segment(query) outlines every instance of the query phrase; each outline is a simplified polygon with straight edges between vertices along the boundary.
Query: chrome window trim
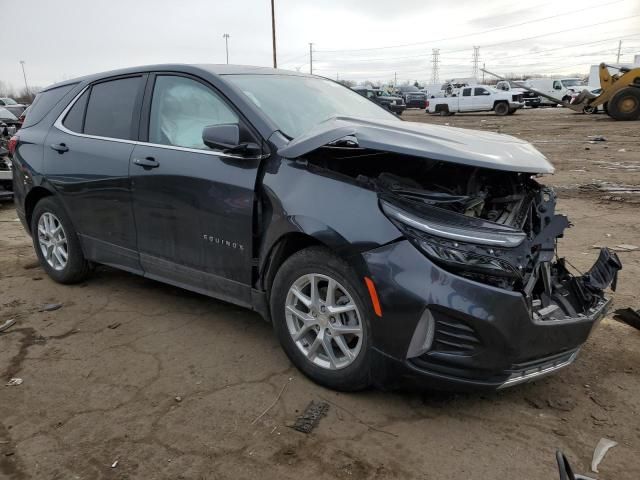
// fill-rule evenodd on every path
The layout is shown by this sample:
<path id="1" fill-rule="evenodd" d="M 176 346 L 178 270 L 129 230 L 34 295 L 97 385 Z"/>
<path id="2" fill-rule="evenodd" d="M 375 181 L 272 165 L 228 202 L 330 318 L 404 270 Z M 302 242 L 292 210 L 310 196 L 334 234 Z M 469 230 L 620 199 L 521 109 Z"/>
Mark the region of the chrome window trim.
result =
<path id="1" fill-rule="evenodd" d="M 63 121 L 69 111 L 83 94 L 92 86 L 88 85 L 80 91 L 58 117 L 54 123 L 54 127 L 62 132 L 76 137 L 130 144 L 136 146 L 146 146 L 178 151 L 182 151 L 194 153 L 199 153 L 216 157 L 240 159 L 247 160 L 261 160 L 270 157 L 268 153 L 259 155 L 254 157 L 247 157 L 239 155 L 229 154 L 212 150 L 207 150 L 169 145 L 115 138 L 92 135 L 72 131 L 63 125 Z"/>

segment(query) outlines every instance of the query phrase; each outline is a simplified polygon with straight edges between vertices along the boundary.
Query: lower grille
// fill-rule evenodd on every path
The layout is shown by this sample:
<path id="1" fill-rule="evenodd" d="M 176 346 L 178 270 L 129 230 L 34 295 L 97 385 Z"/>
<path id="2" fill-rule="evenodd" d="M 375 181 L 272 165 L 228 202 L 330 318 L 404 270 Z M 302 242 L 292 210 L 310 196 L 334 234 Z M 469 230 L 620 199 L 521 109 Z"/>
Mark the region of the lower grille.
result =
<path id="1" fill-rule="evenodd" d="M 445 320 L 436 320 L 436 328 L 432 350 L 451 354 L 466 355 L 471 355 L 481 343 L 473 328 L 461 322 L 450 319 Z"/>

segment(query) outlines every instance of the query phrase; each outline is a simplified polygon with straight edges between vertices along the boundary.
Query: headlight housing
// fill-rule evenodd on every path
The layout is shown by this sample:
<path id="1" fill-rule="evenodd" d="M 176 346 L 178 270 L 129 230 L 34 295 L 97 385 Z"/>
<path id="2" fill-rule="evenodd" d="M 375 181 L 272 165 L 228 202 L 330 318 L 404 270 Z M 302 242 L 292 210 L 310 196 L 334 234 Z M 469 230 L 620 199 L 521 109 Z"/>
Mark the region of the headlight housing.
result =
<path id="1" fill-rule="evenodd" d="M 488 228 L 475 227 L 471 222 L 468 226 L 461 223 L 446 223 L 443 218 L 421 217 L 382 200 L 381 206 L 384 213 L 405 235 L 410 242 L 435 263 L 444 269 L 465 277 L 504 288 L 513 288 L 515 282 L 522 279 L 521 267 L 516 267 L 509 261 L 513 255 L 506 255 L 507 251 L 522 244 L 526 237 L 525 233 L 500 226 L 491 232 Z M 452 213 L 454 219 L 456 214 Z"/>

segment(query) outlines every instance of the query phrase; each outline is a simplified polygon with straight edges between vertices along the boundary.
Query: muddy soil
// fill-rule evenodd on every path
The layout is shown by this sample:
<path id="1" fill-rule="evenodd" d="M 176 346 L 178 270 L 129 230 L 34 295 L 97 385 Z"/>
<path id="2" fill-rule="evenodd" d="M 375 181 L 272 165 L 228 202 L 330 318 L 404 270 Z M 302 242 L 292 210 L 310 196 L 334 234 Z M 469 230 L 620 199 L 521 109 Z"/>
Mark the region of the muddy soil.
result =
<path id="1" fill-rule="evenodd" d="M 247 310 L 101 266 L 85 284 L 64 287 L 51 281 L 37 264 L 29 238 L 23 232 L 11 204 L 0 205 L 0 324 L 12 317 L 18 322 L 0 337 L 0 478 L 5 479 L 369 479 L 478 479 L 515 478 L 549 480 L 557 478 L 553 451 L 560 447 L 573 462 L 575 471 L 588 474 L 593 449 L 601 437 L 613 438 L 619 445 L 609 451 L 600 467 L 599 479 L 636 479 L 640 470 L 640 332 L 607 317 L 597 328 L 574 365 L 549 378 L 498 393 L 458 395 L 378 392 L 340 394 L 318 387 L 298 373 L 279 348 L 269 325 Z M 533 142 L 557 166 L 557 174 L 544 180 L 559 189 L 559 207 L 575 224 L 560 243 L 560 251 L 577 269 L 586 270 L 597 257 L 592 245 L 640 244 L 640 194 L 612 194 L 598 189 L 602 182 L 640 186 L 640 122 L 614 122 L 604 115 L 586 116 L 555 109 L 537 109 L 505 117 L 481 114 L 449 117 L 426 116 L 422 111 L 406 111 L 404 119 L 510 133 Z M 624 266 L 615 298 L 616 306 L 640 308 L 640 250 L 620 253 Z M 304 434 L 288 428 L 311 400 L 329 402 L 329 411 L 312 433 Z M 62 303 L 57 311 L 39 312 L 43 304 Z M 20 386 L 4 386 L 12 376 L 24 379 Z M 590 143 L 590 135 L 605 136 L 606 142 Z"/>

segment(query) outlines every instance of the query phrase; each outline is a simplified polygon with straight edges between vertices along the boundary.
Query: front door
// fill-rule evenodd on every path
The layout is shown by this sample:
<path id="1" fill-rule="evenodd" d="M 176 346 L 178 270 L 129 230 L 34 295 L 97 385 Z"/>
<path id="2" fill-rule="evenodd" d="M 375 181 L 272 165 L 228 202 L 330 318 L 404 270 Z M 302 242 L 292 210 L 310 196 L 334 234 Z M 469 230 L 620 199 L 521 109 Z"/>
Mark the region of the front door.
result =
<path id="1" fill-rule="evenodd" d="M 114 265 L 132 271 L 141 273 L 136 250 L 136 234 L 131 203 L 131 194 L 129 182 L 129 160 L 134 147 L 146 75 L 134 75 L 101 81 L 86 88 L 49 131 L 45 143 L 45 169 L 48 179 L 57 190 L 64 205 L 71 214 L 82 243 L 87 258 L 101 263 Z"/>
<path id="2" fill-rule="evenodd" d="M 481 87 L 474 87 L 474 93 L 473 98 L 474 110 L 490 110 L 492 107 L 492 99 L 490 91 L 485 88 Z"/>
<path id="3" fill-rule="evenodd" d="M 133 207 L 138 235 L 137 242 L 145 275 L 220 298 L 250 305 L 253 213 L 255 197 L 254 193 L 259 159 L 228 155 L 205 146 L 202 140 L 203 127 L 220 124 L 243 123 L 238 113 L 211 87 L 195 78 L 173 74 L 153 75 L 148 83 L 141 129 L 141 141 L 134 149 L 131 159 L 130 173 L 132 182 Z"/>

